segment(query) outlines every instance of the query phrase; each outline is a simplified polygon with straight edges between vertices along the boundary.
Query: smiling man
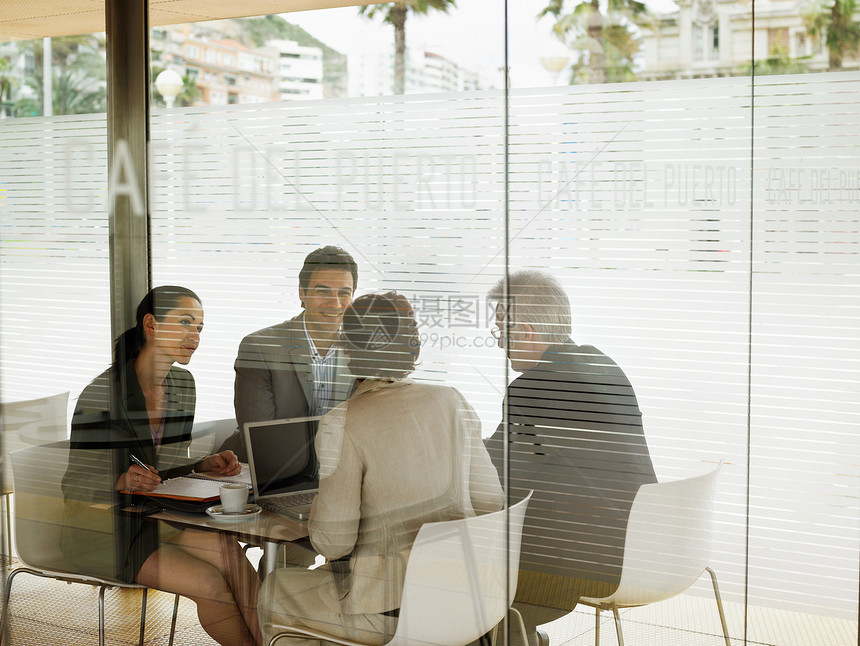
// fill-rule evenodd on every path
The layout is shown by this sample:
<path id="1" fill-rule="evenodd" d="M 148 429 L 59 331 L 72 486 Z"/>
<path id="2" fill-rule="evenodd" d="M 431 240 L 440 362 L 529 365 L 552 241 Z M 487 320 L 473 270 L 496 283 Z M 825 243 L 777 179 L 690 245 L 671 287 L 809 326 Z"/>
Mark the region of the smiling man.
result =
<path id="1" fill-rule="evenodd" d="M 347 369 L 344 355 L 336 343 L 344 311 L 351 304 L 358 277 L 357 265 L 351 255 L 337 246 L 325 246 L 307 255 L 299 277 L 298 295 L 305 311 L 290 320 L 257 331 L 242 339 L 235 364 L 234 407 L 239 430 L 248 422 L 324 414 L 348 397 L 354 386 L 354 379 Z M 236 432 L 223 446 L 234 451 L 242 462 L 248 460 L 241 433 Z"/>

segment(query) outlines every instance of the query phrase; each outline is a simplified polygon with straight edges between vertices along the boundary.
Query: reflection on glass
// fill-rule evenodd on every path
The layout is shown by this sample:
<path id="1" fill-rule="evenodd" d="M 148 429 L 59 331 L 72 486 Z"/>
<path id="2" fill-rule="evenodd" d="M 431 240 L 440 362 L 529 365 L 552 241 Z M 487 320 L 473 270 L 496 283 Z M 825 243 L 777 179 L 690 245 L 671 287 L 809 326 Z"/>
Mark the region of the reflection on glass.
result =
<path id="1" fill-rule="evenodd" d="M 456 386 L 475 409 L 487 435 L 496 427 L 508 381 L 485 294 L 509 264 L 544 269 L 558 278 L 574 302 L 576 341 L 595 345 L 620 365 L 634 386 L 655 468 L 661 482 L 699 473 L 702 460 L 726 458 L 715 501 L 717 570 L 735 612 L 747 612 L 750 639 L 773 644 L 781 639 L 759 611 L 798 612 L 815 627 L 791 635 L 791 646 L 805 633 L 843 635 L 853 645 L 857 636 L 856 427 L 856 229 L 858 202 L 857 52 L 851 41 L 858 19 L 853 3 L 756 3 L 732 2 L 647 2 L 646 13 L 633 16 L 634 6 L 528 0 L 510 3 L 506 35 L 500 3 L 460 0 L 454 9 L 406 19 L 405 96 L 393 96 L 394 28 L 362 17 L 355 7 L 178 26 L 156 25 L 152 32 L 152 78 L 169 68 L 183 79 L 172 109 L 153 90 L 149 183 L 152 271 L 157 283 L 191 284 L 207 301 L 211 339 L 195 354 L 196 420 L 233 430 L 236 349 L 249 332 L 298 312 L 296 275 L 308 253 L 326 243 L 341 245 L 361 264 L 361 290 L 394 288 L 408 296 L 421 326 L 422 358 L 413 379 Z M 103 109 L 105 69 L 88 69 L 102 54 L 98 36 L 56 38 L 46 58 L 44 41 L 0 44 L 0 160 L 3 260 L 0 309 L 3 404 L 81 390 L 102 369 L 110 339 L 106 127 L 104 115 L 70 113 Z M 62 72 L 74 77 L 69 101 L 43 87 Z M 507 35 L 512 87 L 507 113 L 501 92 Z M 287 555 L 287 563 L 306 563 L 307 554 Z M 544 53 L 558 60 L 543 68 Z"/>

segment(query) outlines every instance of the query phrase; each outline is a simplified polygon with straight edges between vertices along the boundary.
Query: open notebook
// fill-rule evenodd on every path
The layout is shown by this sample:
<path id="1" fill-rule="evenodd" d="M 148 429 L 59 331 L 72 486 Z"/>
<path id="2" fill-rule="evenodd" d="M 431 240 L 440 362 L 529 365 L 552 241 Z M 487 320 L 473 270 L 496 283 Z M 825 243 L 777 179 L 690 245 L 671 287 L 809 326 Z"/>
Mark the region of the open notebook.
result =
<path id="1" fill-rule="evenodd" d="M 195 503 L 214 503 L 220 499 L 220 486 L 225 482 L 237 482 L 246 484 L 251 488 L 251 477 L 249 464 L 242 464 L 242 470 L 239 474 L 231 476 L 219 476 L 200 473 L 194 473 L 165 480 L 154 490 L 146 493 L 137 491 L 129 492 L 124 492 L 156 498 L 164 498 Z"/>

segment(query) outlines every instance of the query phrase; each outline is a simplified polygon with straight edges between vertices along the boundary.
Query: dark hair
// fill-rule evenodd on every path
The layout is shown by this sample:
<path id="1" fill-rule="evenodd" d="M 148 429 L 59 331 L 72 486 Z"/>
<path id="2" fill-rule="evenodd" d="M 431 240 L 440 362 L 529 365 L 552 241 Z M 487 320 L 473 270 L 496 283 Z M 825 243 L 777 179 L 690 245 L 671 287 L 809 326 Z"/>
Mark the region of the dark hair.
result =
<path id="1" fill-rule="evenodd" d="M 405 297 L 394 292 L 382 294 L 367 294 L 356 299 L 344 313 L 341 334 L 341 343 L 348 355 L 350 372 L 357 377 L 380 377 L 398 379 L 406 376 L 414 370 L 420 349 L 420 342 L 412 307 Z"/>
<path id="2" fill-rule="evenodd" d="M 315 250 L 306 257 L 299 275 L 299 285 L 304 291 L 308 288 L 313 272 L 322 269 L 336 269 L 350 272 L 353 279 L 353 290 L 358 286 L 358 269 L 355 261 L 350 254 L 339 247 L 330 245 Z"/>
<path id="3" fill-rule="evenodd" d="M 143 325 L 144 319 L 147 314 L 151 314 L 159 321 L 163 319 L 167 312 L 177 308 L 181 299 L 186 297 L 191 298 L 201 304 L 201 299 L 192 290 L 178 286 L 159 286 L 150 290 L 138 305 L 136 313 L 136 325 L 119 336 L 114 347 L 114 367 L 121 367 L 138 356 L 145 345 L 145 335 Z"/>

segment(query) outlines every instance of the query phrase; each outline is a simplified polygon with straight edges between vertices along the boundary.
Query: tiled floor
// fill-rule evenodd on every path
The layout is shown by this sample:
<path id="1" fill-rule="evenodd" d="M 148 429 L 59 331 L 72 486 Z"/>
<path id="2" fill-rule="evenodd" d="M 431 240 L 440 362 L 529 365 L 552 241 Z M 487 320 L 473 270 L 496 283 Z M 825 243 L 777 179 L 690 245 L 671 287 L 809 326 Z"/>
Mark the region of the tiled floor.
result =
<path id="1" fill-rule="evenodd" d="M 64 583 L 23 574 L 16 578 L 11 599 L 10 640 L 3 642 L 9 646 L 42 646 L 46 645 L 91 646 L 97 643 L 97 589 L 90 586 Z M 626 646 L 725 646 L 714 599 L 685 594 L 668 601 L 641 608 L 629 609 L 621 613 Z M 746 644 L 750 646 L 858 646 L 858 623 L 854 621 L 751 606 L 748 619 Z M 110 590 L 106 596 L 106 630 L 108 646 L 137 645 L 139 625 L 140 592 L 133 590 Z M 554 646 L 594 646 L 594 610 L 583 608 L 545 627 Z M 173 596 L 151 590 L 147 616 L 146 645 L 167 646 Z M 211 646 L 216 643 L 204 633 L 197 622 L 194 604 L 182 599 L 175 641 L 176 646 Z M 743 605 L 723 602 L 733 646 L 743 646 L 744 622 Z M 600 646 L 616 646 L 616 635 L 611 613 L 602 614 Z"/>
<path id="2" fill-rule="evenodd" d="M 98 643 L 98 589 L 94 586 L 74 584 L 22 574 L 15 578 L 10 599 L 9 639 L 3 643 L 8 646 L 93 646 Z M 141 595 L 140 590 L 110 589 L 105 594 L 106 646 L 133 645 L 138 644 Z M 173 595 L 150 590 L 148 595 L 145 644 L 153 646 L 167 646 L 173 602 Z M 195 604 L 182 598 L 180 605 L 174 644 L 178 646 L 210 646 L 216 644 L 200 627 L 196 617 Z"/>
<path id="3" fill-rule="evenodd" d="M 725 646 L 714 597 L 701 597 L 685 594 L 667 601 L 643 607 L 621 610 L 621 616 L 624 638 L 626 646 Z M 747 641 L 744 643 L 744 614 L 742 605 L 723 601 L 732 646 L 858 646 L 858 621 L 758 607 L 750 607 L 747 626 Z M 594 646 L 594 609 L 584 607 L 545 627 L 553 646 Z M 617 646 L 615 628 L 611 612 L 603 612 L 600 631 L 600 646 Z"/>

